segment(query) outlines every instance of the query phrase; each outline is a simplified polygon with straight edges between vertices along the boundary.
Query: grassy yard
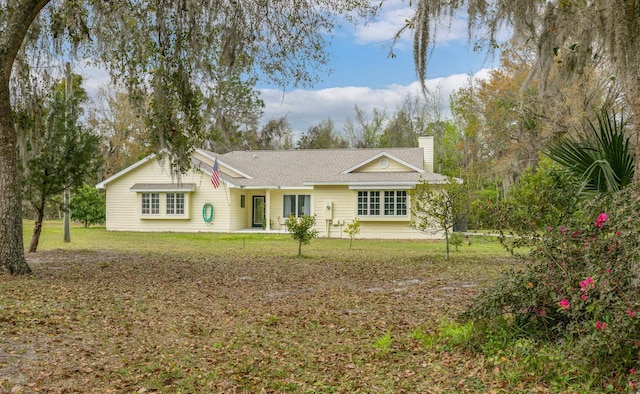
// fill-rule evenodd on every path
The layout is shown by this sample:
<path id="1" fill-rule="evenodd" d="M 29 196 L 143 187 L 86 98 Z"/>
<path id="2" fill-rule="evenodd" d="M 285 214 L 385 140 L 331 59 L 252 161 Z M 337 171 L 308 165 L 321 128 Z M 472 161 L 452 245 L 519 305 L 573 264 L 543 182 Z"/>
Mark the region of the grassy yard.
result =
<path id="1" fill-rule="evenodd" d="M 325 393 L 466 392 L 547 392 L 547 387 L 535 377 L 512 378 L 480 356 L 456 348 L 436 345 L 439 333 L 496 275 L 515 264 L 496 242 L 477 237 L 445 262 L 443 242 L 356 240 L 351 251 L 348 238 L 337 240 L 317 239 L 303 249 L 303 257 L 297 258 L 297 244 L 288 235 L 232 234 L 161 234 L 106 232 L 103 228 L 72 228 L 72 244 L 63 244 L 60 222 L 46 222 L 38 252 L 26 255 L 35 275 L 22 278 L 0 276 L 0 391 L 61 393 L 82 392 L 246 393 L 274 392 Z M 25 223 L 25 238 L 30 238 L 31 223 Z"/>

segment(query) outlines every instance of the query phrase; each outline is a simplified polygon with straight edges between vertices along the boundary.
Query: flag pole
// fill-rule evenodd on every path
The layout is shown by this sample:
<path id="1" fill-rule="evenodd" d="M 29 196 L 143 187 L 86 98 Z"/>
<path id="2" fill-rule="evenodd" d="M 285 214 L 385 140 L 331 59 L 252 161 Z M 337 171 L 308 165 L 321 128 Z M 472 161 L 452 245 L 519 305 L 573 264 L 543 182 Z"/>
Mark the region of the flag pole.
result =
<path id="1" fill-rule="evenodd" d="M 212 169 L 211 178 L 211 182 L 215 189 L 217 189 L 221 183 L 223 184 L 225 191 L 225 195 L 229 208 L 230 206 L 229 194 L 229 190 L 226 186 L 226 182 L 221 178 L 218 160 L 216 156 Z"/>

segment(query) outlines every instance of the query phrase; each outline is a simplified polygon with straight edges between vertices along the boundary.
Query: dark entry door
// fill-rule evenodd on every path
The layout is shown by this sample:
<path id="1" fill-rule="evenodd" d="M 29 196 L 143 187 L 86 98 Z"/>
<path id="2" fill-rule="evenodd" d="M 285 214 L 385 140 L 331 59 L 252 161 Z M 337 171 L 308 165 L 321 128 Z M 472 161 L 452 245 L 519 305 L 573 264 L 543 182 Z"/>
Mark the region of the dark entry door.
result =
<path id="1" fill-rule="evenodd" d="M 265 212 L 265 196 L 253 196 L 252 222 L 252 227 L 263 227 L 263 224 Z"/>

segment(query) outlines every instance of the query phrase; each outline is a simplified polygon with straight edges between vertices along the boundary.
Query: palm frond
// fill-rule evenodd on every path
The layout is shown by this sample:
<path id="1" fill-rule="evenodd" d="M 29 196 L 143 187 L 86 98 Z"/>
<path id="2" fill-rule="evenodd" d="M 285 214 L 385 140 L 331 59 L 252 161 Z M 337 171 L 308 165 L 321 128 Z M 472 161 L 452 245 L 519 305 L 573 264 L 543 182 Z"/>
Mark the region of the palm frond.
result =
<path id="1" fill-rule="evenodd" d="M 564 137 L 551 144 L 546 153 L 551 159 L 564 167 L 576 177 L 582 181 L 582 193 L 589 195 L 600 194 L 617 191 L 631 184 L 634 174 L 635 155 L 630 146 L 630 139 L 625 134 L 625 124 L 623 119 L 616 121 L 615 113 L 610 115 L 607 111 L 603 111 L 597 115 L 597 123 L 589 121 L 584 133 L 576 139 Z"/>

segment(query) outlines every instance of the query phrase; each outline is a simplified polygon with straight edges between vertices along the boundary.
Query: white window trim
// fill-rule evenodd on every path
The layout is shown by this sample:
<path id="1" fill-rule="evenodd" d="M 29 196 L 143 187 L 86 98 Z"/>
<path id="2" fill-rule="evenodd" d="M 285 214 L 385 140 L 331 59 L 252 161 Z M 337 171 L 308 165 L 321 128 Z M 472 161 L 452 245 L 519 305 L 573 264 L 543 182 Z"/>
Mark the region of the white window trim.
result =
<path id="1" fill-rule="evenodd" d="M 357 190 L 355 193 L 355 217 L 362 221 L 410 221 L 410 196 L 406 189 L 369 189 L 367 190 Z M 394 212 L 397 213 L 397 201 L 396 203 L 397 192 L 406 192 L 406 212 L 404 215 L 390 214 L 385 214 L 385 192 L 394 192 Z M 378 215 L 361 214 L 359 208 L 359 192 L 367 192 L 367 210 L 370 211 L 370 192 L 379 192 Z"/>
<path id="2" fill-rule="evenodd" d="M 295 200 L 293 208 L 294 213 L 293 211 L 295 217 L 300 217 L 298 214 L 298 209 L 299 197 L 302 196 L 308 196 L 309 198 L 309 216 L 313 215 L 312 209 L 313 205 L 311 201 L 312 201 L 312 195 L 310 194 L 298 193 L 295 194 L 283 194 L 282 201 L 283 217 L 288 217 L 285 213 L 285 197 L 291 196 L 295 196 Z"/>
<path id="3" fill-rule="evenodd" d="M 140 191 L 136 192 L 136 199 L 137 203 L 138 217 L 143 220 L 168 219 L 177 219 L 182 220 L 191 218 L 190 206 L 191 204 L 191 195 L 192 193 L 184 191 L 177 191 L 173 190 L 171 191 L 162 192 L 154 191 Z M 184 194 L 184 213 L 180 214 L 171 214 L 167 213 L 167 194 Z M 142 213 L 142 202 L 144 194 L 152 195 L 153 194 L 159 195 L 159 213 Z"/>

